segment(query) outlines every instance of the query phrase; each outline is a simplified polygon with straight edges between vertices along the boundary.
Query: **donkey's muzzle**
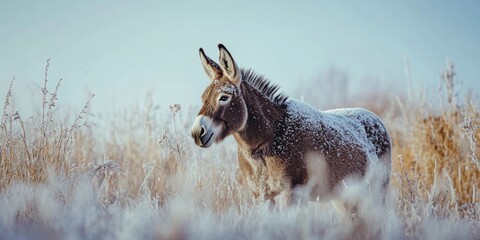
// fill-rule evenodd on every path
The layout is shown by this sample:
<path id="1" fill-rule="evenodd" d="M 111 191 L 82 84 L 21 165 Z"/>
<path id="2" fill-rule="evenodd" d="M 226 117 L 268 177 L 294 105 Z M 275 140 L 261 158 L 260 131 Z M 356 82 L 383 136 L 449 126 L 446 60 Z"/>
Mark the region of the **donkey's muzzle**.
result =
<path id="1" fill-rule="evenodd" d="M 195 142 L 198 146 L 206 148 L 210 146 L 213 141 L 213 133 L 209 133 L 205 132 L 203 134 L 199 134 L 192 132 L 192 137 L 194 138 Z"/>
<path id="2" fill-rule="evenodd" d="M 198 115 L 192 127 L 192 129 L 191 134 L 195 142 L 198 146 L 206 148 L 211 146 L 214 141 L 214 132 L 209 129 L 212 122 L 212 120 L 208 117 L 204 117 L 206 116 Z"/>

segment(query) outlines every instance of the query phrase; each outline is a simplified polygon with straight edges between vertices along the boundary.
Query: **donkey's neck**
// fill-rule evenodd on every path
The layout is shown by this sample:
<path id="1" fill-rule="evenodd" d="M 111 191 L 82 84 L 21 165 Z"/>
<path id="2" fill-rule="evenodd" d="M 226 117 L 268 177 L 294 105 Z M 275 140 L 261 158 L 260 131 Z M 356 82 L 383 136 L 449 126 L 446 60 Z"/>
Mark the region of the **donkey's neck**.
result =
<path id="1" fill-rule="evenodd" d="M 285 108 L 278 106 L 260 92 L 247 83 L 243 82 L 241 85 L 241 89 L 248 111 L 248 118 L 245 127 L 233 135 L 241 148 L 250 152 L 253 157 L 260 157 L 263 155 L 269 154 L 275 135 L 275 127 L 279 125 L 286 113 Z"/>

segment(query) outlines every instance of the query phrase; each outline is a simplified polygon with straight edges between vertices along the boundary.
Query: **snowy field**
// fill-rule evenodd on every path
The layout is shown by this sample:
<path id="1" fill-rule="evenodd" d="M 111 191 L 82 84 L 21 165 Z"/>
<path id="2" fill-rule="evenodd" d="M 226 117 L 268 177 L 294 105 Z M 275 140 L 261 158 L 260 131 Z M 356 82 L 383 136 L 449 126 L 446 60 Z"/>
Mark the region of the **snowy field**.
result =
<path id="1" fill-rule="evenodd" d="M 458 93 L 453 78 L 453 68 L 449 67 L 443 76 L 443 90 L 438 93 L 441 102 L 420 101 L 421 97 L 385 95 L 372 101 L 360 101 L 361 106 L 375 111 L 385 122 L 393 140 L 393 158 L 392 176 L 385 203 L 380 200 L 379 193 L 369 185 L 368 176 L 375 176 L 375 169 L 371 170 L 364 182 L 348 181 L 335 201 L 300 203 L 290 207 L 278 206 L 272 209 L 267 202 L 257 200 L 235 181 L 236 164 L 236 142 L 231 138 L 207 150 L 198 148 L 190 137 L 190 127 L 198 109 L 175 105 L 157 108 L 154 99 L 150 99 L 140 107 L 125 111 L 119 111 L 108 119 L 99 120 L 89 114 L 89 106 L 96 98 L 89 100 L 83 109 L 73 109 L 70 117 L 59 115 L 55 107 L 62 104 L 62 99 L 56 99 L 57 92 L 62 90 L 45 79 L 42 102 L 38 102 L 38 114 L 32 118 L 24 118 L 11 103 L 17 85 L 4 92 L 6 98 L 0 129 L 0 239 L 480 239 L 479 153 L 480 121 L 478 97 Z M 345 200 L 358 202 L 358 213 L 354 219 L 340 207 Z M 307 94 L 305 101 L 315 104 L 315 97 Z"/>

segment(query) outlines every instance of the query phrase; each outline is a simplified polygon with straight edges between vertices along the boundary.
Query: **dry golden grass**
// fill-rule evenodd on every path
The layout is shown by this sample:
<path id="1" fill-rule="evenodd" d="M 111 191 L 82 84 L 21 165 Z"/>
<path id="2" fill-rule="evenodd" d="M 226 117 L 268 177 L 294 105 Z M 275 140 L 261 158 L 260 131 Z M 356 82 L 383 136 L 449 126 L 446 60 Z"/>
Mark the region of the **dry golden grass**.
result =
<path id="1" fill-rule="evenodd" d="M 393 172 L 406 172 L 411 180 L 416 182 L 416 187 L 412 191 L 423 198 L 432 200 L 438 203 L 446 204 L 458 211 L 464 210 L 473 204 L 479 202 L 478 188 L 480 181 L 478 177 L 480 173 L 480 168 L 477 157 L 480 152 L 479 144 L 476 140 L 480 135 L 480 118 L 476 104 L 470 95 L 464 98 L 457 94 L 453 65 L 449 62 L 447 70 L 442 74 L 443 91 L 439 93 L 441 102 L 436 104 L 424 103 L 410 106 L 401 121 L 405 121 L 403 129 L 396 129 L 392 134 L 394 141 L 394 152 L 399 158 L 394 159 Z"/>
<path id="2" fill-rule="evenodd" d="M 359 221 L 353 223 L 328 207 L 300 206 L 282 211 L 270 211 L 265 203 L 255 200 L 235 182 L 236 160 L 235 142 L 231 139 L 207 151 L 195 147 L 189 137 L 188 130 L 194 111 L 173 105 L 168 109 L 157 108 L 150 96 L 144 106 L 120 112 L 110 117 L 104 134 L 96 133 L 87 114 L 91 98 L 71 122 L 63 122 L 53 115 L 61 80 L 52 91 L 47 89 L 49 65 L 47 60 L 40 112 L 37 117 L 24 119 L 9 104 L 13 92 L 11 84 L 7 92 L 0 129 L 0 231 L 5 230 L 8 237 L 31 236 L 19 234 L 23 229 L 33 225 L 33 237 L 37 232 L 46 238 L 69 236 L 68 227 L 61 222 L 77 219 L 75 238 L 193 238 L 200 232 L 204 238 L 330 238 L 440 238 L 459 237 L 474 238 L 480 236 L 479 170 L 478 164 L 480 129 L 480 118 L 476 99 L 468 97 L 463 98 L 456 94 L 453 66 L 449 65 L 442 77 L 446 91 L 441 93 L 442 104 L 418 103 L 416 99 L 394 98 L 392 94 L 377 96 L 370 103 L 362 101 L 362 106 L 372 109 L 385 119 L 394 143 L 392 184 L 387 206 L 363 199 L 364 185 L 355 186 L 344 197 L 355 197 L 363 201 Z M 129 225 L 130 215 L 135 215 L 134 221 L 145 223 L 126 234 L 121 230 Z M 106 223 L 117 224 L 110 228 Z"/>

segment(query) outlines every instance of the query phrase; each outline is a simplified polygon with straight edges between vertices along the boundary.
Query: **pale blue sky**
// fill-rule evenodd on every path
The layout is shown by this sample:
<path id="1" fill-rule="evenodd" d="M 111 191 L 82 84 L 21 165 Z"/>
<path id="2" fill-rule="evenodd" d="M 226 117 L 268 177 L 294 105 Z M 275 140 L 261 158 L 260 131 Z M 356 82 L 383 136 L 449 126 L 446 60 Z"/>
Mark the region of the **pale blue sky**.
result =
<path id="1" fill-rule="evenodd" d="M 291 95 L 297 90 L 300 80 L 309 79 L 333 66 L 348 73 L 353 80 L 373 76 L 400 84 L 405 81 L 404 58 L 409 60 L 414 82 L 419 85 L 437 86 L 440 72 L 445 66 L 445 57 L 451 58 L 456 65 L 459 80 L 468 88 L 480 89 L 480 3 L 476 1 L 357 1 L 144 1 L 75 1 L 71 0 L 45 1 L 22 0 L 16 1 L 2 0 L 0 4 L 0 86 L 2 102 L 10 79 L 15 75 L 15 99 L 21 110 L 33 104 L 32 89 L 39 93 L 38 86 L 42 83 L 45 60 L 51 58 L 50 84 L 52 88 L 59 77 L 64 79 L 60 93 L 60 105 L 80 108 L 89 92 L 96 93 L 92 111 L 102 111 L 142 101 L 149 90 L 153 90 L 155 102 L 164 107 L 176 103 L 196 105 L 200 103 L 200 96 L 208 81 L 198 60 L 198 48 L 202 46 L 213 59 L 218 59 L 217 43 L 224 43 L 240 66 L 252 67 L 282 86 L 282 90 Z M 318 86 L 319 93 L 329 90 Z"/>

